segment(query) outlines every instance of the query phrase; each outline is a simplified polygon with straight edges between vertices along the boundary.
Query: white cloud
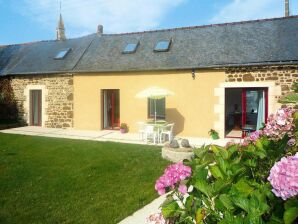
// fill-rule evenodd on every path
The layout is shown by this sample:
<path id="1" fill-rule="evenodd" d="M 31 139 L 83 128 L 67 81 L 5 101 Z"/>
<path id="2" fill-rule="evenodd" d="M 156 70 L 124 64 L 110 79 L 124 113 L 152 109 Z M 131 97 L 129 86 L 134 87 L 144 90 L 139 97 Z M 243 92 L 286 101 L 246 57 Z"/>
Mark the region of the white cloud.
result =
<path id="1" fill-rule="evenodd" d="M 62 0 L 62 13 L 68 36 L 77 36 L 83 33 L 94 33 L 98 24 L 104 24 L 104 32 L 113 33 L 121 32 L 138 31 L 157 27 L 168 11 L 172 9 L 187 0 L 115 0 Z M 59 0 L 15 0 L 17 6 L 22 14 L 35 20 L 44 26 L 52 28 L 56 26 L 59 9 Z"/>
<path id="2" fill-rule="evenodd" d="M 227 22 L 231 22 L 245 20 L 268 18 L 280 17 L 284 16 L 284 0 L 234 0 L 228 4 L 223 8 L 213 17 L 211 21 L 212 23 Z M 291 8 L 292 14 L 297 12 L 297 0 L 291 2 Z"/>

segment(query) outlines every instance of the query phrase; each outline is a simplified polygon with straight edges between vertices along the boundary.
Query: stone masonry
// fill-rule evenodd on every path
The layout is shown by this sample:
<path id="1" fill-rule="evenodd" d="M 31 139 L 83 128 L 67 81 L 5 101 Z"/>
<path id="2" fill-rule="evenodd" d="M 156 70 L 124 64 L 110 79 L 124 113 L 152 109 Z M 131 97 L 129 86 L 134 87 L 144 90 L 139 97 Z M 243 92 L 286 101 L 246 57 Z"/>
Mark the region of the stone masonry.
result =
<path id="1" fill-rule="evenodd" d="M 45 127 L 54 128 L 68 128 L 73 127 L 73 76 L 70 74 L 58 75 L 51 74 L 47 75 L 33 75 L 19 76 L 19 75 L 12 77 L 12 86 L 17 103 L 19 111 L 19 116 L 24 118 L 25 122 L 28 117 L 28 110 L 25 109 L 26 101 L 26 94 L 25 94 L 27 86 L 45 86 L 45 97 L 44 101 L 47 106 L 45 109 L 44 124 Z"/>
<path id="2" fill-rule="evenodd" d="M 274 81 L 276 86 L 281 86 L 281 90 L 282 96 L 292 91 L 290 89 L 294 82 L 298 82 L 298 66 L 292 66 L 286 65 L 284 66 L 272 66 L 252 67 L 248 67 L 230 68 L 226 70 L 226 82 L 251 82 Z"/>

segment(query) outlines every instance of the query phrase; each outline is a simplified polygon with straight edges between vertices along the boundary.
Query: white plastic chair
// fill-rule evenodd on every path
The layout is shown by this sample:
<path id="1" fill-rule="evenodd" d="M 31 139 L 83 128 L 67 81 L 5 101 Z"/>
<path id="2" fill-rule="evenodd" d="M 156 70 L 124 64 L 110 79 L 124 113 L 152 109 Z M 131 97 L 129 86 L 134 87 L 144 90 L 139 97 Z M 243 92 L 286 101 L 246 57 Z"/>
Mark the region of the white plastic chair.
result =
<path id="1" fill-rule="evenodd" d="M 156 139 L 157 141 L 159 137 L 158 132 L 157 133 L 154 129 L 154 125 L 145 125 L 145 134 L 144 132 L 145 136 L 146 144 L 148 143 L 148 139 L 152 139 L 154 144 L 156 143 Z"/>
<path id="2" fill-rule="evenodd" d="M 144 140 L 145 130 L 145 122 L 137 122 L 138 127 L 139 139 L 141 139 L 143 141 Z"/>
<path id="3" fill-rule="evenodd" d="M 171 142 L 171 141 L 173 138 L 173 131 L 174 123 L 170 123 L 172 124 L 169 124 L 162 128 L 162 129 L 159 136 L 159 142 L 162 142 L 162 140 L 165 141 L 166 137 L 167 136 L 170 142 Z"/>

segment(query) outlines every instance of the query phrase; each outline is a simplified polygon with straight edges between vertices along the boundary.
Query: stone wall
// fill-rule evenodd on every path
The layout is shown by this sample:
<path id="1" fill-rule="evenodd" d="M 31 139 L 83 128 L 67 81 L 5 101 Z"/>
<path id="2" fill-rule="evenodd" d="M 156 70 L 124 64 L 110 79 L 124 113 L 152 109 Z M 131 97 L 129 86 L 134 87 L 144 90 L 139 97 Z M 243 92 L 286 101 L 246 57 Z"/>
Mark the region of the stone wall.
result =
<path id="1" fill-rule="evenodd" d="M 44 99 L 43 100 L 43 114 L 42 118 L 43 122 L 43 126 L 51 128 L 68 128 L 73 127 L 73 77 L 71 74 L 59 75 L 50 74 L 48 75 L 16 76 L 12 77 L 12 86 L 17 103 L 19 111 L 19 116 L 28 122 L 29 110 L 29 92 L 31 88 L 39 89 L 39 87 L 42 87 L 43 95 Z"/>
<path id="2" fill-rule="evenodd" d="M 283 66 L 273 66 L 251 67 L 230 68 L 226 70 L 226 82 L 249 82 L 254 81 L 258 82 L 267 81 L 271 81 L 275 82 L 275 85 L 281 87 L 281 94 L 284 95 L 292 91 L 290 88 L 294 82 L 298 82 L 298 66 L 292 66 L 287 65 Z"/>

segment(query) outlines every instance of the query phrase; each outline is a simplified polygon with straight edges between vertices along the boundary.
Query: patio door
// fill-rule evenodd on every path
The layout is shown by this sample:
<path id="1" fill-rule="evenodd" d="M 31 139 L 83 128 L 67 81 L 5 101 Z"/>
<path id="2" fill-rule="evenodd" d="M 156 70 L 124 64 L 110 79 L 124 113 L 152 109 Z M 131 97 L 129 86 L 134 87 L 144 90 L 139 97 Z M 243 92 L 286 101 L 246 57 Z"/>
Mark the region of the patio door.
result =
<path id="1" fill-rule="evenodd" d="M 106 90 L 102 90 L 102 113 L 103 129 L 119 129 L 120 125 L 120 93 L 119 89 L 104 89 Z"/>
<path id="2" fill-rule="evenodd" d="M 225 91 L 225 137 L 232 138 L 241 138 L 249 133 L 260 129 L 267 120 L 268 110 L 268 88 L 227 88 Z"/>
<path id="3" fill-rule="evenodd" d="M 242 129 L 244 130 L 242 134 L 244 138 L 246 132 L 248 132 L 258 130 L 262 128 L 264 123 L 266 122 L 268 113 L 267 98 L 268 93 L 267 89 L 258 88 L 254 88 L 250 89 L 246 88 L 242 90 L 242 114 L 243 112 L 242 121 Z"/>
<path id="4" fill-rule="evenodd" d="M 40 90 L 31 90 L 30 93 L 30 125 L 33 126 L 41 126 L 42 120 L 41 109 L 42 111 L 42 91 Z"/>

